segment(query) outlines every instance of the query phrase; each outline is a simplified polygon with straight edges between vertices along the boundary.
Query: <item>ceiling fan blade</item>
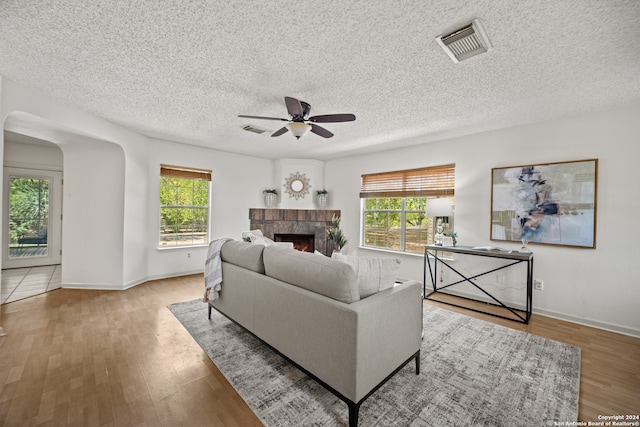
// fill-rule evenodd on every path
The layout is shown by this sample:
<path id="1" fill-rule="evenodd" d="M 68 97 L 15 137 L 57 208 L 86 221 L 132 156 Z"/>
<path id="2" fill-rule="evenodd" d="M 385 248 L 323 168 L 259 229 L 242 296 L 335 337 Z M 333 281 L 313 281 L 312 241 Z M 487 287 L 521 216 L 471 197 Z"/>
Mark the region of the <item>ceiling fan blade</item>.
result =
<path id="1" fill-rule="evenodd" d="M 324 128 L 314 124 L 310 124 L 311 126 L 311 132 L 315 133 L 316 134 L 325 138 L 330 138 L 335 135 L 334 134 Z"/>
<path id="2" fill-rule="evenodd" d="M 294 98 L 290 97 L 285 97 L 285 102 L 288 112 L 291 116 L 298 116 L 302 117 L 304 113 L 300 101 Z"/>
<path id="3" fill-rule="evenodd" d="M 313 122 L 324 123 L 335 123 L 340 122 L 355 121 L 356 118 L 354 114 L 329 114 L 327 115 L 319 115 L 310 117 L 308 120 Z"/>
<path id="4" fill-rule="evenodd" d="M 287 132 L 288 130 L 286 126 L 274 132 L 271 136 L 272 137 L 276 137 L 281 135 Z"/>
<path id="5" fill-rule="evenodd" d="M 269 120 L 288 121 L 290 120 L 288 120 L 283 118 L 267 117 L 262 116 L 242 115 L 238 115 L 238 117 L 245 118 L 262 119 Z"/>

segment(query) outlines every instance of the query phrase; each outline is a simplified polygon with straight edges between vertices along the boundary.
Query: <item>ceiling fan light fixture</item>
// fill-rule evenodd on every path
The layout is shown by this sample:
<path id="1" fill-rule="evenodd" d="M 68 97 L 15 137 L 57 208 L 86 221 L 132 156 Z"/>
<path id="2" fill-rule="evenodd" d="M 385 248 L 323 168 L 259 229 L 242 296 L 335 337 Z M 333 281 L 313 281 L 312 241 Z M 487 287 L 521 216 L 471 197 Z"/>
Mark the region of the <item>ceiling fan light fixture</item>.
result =
<path id="1" fill-rule="evenodd" d="M 285 103 L 289 117 L 289 119 L 274 117 L 247 115 L 238 115 L 238 117 L 243 118 L 271 120 L 287 122 L 284 126 L 271 134 L 271 137 L 278 137 L 289 131 L 299 140 L 303 136 L 310 132 L 324 138 L 331 138 L 335 134 L 315 123 L 333 123 L 348 122 L 356 120 L 355 115 L 350 113 L 332 114 L 327 114 L 310 116 L 311 106 L 307 103 L 291 97 L 285 96 Z M 255 132 L 252 128 L 243 127 L 244 130 Z"/>
<path id="2" fill-rule="evenodd" d="M 303 122 L 290 122 L 284 126 L 298 139 L 306 135 L 310 131 L 312 127 L 308 124 Z"/>

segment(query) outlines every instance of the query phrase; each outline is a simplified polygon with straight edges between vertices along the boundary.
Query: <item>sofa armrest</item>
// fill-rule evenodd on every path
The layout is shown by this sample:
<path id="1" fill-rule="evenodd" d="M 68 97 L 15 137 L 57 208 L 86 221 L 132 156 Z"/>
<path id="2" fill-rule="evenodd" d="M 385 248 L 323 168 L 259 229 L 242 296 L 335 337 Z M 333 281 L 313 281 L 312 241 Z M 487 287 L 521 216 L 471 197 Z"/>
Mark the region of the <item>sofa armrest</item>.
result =
<path id="1" fill-rule="evenodd" d="M 423 315 L 422 283 L 412 280 L 400 284 L 351 304 L 352 309 L 357 312 L 356 379 L 356 401 L 365 396 L 369 391 L 383 380 L 401 364 L 420 349 L 421 343 Z"/>

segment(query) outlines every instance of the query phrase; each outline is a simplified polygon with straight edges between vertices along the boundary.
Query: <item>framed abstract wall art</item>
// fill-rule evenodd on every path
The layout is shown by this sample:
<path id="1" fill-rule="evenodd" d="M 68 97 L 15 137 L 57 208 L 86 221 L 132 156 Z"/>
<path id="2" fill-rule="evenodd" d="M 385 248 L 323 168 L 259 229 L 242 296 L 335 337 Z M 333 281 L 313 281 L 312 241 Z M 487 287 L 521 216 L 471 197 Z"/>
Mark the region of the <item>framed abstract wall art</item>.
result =
<path id="1" fill-rule="evenodd" d="M 524 242 L 525 247 L 528 242 L 586 248 L 595 248 L 596 228 L 597 186 L 597 159 L 496 168 L 492 168 L 491 221 L 491 240 Z"/>

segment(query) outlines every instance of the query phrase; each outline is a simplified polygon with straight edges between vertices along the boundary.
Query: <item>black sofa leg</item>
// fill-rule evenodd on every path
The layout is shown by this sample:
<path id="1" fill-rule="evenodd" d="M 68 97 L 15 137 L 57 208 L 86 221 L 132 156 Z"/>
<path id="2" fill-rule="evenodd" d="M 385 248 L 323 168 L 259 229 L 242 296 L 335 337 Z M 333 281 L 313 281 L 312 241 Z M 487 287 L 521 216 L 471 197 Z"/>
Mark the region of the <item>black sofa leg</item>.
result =
<path id="1" fill-rule="evenodd" d="M 357 427 L 358 423 L 359 410 L 360 404 L 357 404 L 352 402 L 348 402 L 349 416 L 349 427 Z"/>
<path id="2" fill-rule="evenodd" d="M 419 350 L 416 355 L 415 358 L 416 371 L 416 375 L 419 375 L 420 373 L 420 350 Z"/>
<path id="3" fill-rule="evenodd" d="M 211 317 L 212 307 L 209 303 L 208 305 L 208 318 L 210 321 Z"/>

